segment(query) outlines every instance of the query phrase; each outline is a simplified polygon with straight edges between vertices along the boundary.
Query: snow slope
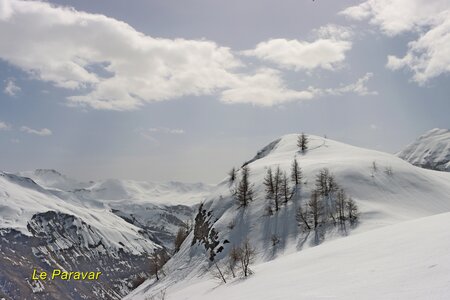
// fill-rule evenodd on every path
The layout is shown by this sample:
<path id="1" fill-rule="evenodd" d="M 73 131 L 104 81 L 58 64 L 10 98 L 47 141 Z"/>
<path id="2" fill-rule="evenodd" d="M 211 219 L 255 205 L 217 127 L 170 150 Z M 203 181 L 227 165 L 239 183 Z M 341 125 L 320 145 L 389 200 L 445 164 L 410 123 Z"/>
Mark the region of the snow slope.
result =
<path id="1" fill-rule="evenodd" d="M 57 189 L 65 191 L 73 190 L 82 188 L 88 186 L 88 183 L 83 183 L 76 180 L 68 177 L 55 170 L 51 169 L 37 169 L 33 171 L 23 171 L 16 174 L 18 176 L 31 178 L 34 181 L 41 186 L 47 189 Z"/>
<path id="2" fill-rule="evenodd" d="M 260 151 L 255 159 L 250 160 L 248 164 L 251 170 L 250 180 L 254 185 L 255 199 L 246 210 L 239 209 L 231 194 L 228 179 L 223 180 L 205 203 L 205 208 L 213 213 L 214 227 L 219 233 L 219 239 L 231 241 L 216 258 L 222 266 L 231 246 L 240 244 L 246 237 L 257 251 L 256 265 L 276 259 L 274 265 L 280 257 L 316 246 L 320 248 L 327 244 L 322 242 L 333 240 L 348 234 L 362 234 L 381 227 L 394 225 L 406 221 L 430 216 L 450 211 L 450 173 L 439 172 L 418 168 L 391 154 L 364 149 L 316 136 L 310 136 L 309 150 L 304 154 L 298 152 L 296 133 L 282 137 Z M 336 180 L 357 203 L 361 213 L 359 225 L 354 229 L 348 228 L 347 233 L 332 229 L 323 236 L 318 237 L 314 233 L 308 234 L 300 232 L 296 219 L 297 208 L 308 199 L 314 186 L 315 177 L 319 171 L 326 167 L 335 175 Z M 192 233 L 178 253 L 166 264 L 166 271 L 169 275 L 159 282 L 147 281 L 126 298 L 129 299 L 143 299 L 158 295 L 161 290 L 167 289 L 169 299 L 200 299 L 201 292 L 187 289 L 192 285 L 201 285 L 211 277 L 207 269 L 211 267 L 206 258 L 202 244 L 191 247 Z M 297 157 L 304 174 L 303 182 L 300 194 L 272 216 L 267 216 L 265 209 L 268 204 L 262 183 L 268 167 L 278 167 L 289 173 L 293 157 Z M 272 236 L 279 238 L 279 244 L 272 245 Z M 272 296 L 264 299 L 290 299 Z M 281 289 L 272 285 L 273 290 L 281 293 Z M 374 161 L 377 169 L 372 169 Z M 179 295 L 171 298 L 170 294 Z M 396 236 L 392 239 L 402 239 Z M 371 251 L 369 246 L 366 251 Z"/>
<path id="3" fill-rule="evenodd" d="M 200 300 L 204 299 L 227 300 L 231 299 L 235 300 L 314 299 L 418 299 L 450 299 L 450 236 L 447 229 L 450 228 L 450 212 L 385 227 L 361 234 L 357 234 L 283 257 L 274 261 L 254 266 L 254 275 L 245 280 L 238 279 L 227 284 L 218 286 L 217 280 L 206 280 L 177 291 L 168 291 L 166 299 Z"/>
<path id="4" fill-rule="evenodd" d="M 445 171 L 450 171 L 450 130 L 446 129 L 441 129 L 435 128 L 422 135 L 415 141 L 409 145 L 397 155 L 401 158 L 417 166 L 418 166 L 430 169 Z"/>
<path id="5" fill-rule="evenodd" d="M 31 179 L 1 172 L 0 173 L 0 228 L 14 229 L 25 235 L 31 236 L 32 235 L 28 228 L 28 224 L 34 215 L 51 211 L 59 212 L 78 217 L 100 233 L 106 248 L 124 249 L 129 252 L 136 254 L 146 252 L 150 252 L 159 247 L 149 240 L 144 238 L 139 232 L 141 229 L 127 222 L 113 213 L 106 207 L 100 207 L 96 208 L 79 206 L 66 201 L 49 192 L 37 184 Z M 86 241 L 91 240 L 87 237 Z"/>

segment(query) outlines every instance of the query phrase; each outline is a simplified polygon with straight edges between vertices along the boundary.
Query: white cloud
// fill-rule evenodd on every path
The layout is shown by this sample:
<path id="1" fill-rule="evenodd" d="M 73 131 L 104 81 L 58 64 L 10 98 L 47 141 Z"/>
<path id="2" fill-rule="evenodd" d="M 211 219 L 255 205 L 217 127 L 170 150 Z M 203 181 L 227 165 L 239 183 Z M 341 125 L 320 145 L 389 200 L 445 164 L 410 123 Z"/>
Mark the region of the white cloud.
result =
<path id="1" fill-rule="evenodd" d="M 3 92 L 8 95 L 10 96 L 14 96 L 19 92 L 21 91 L 21 87 L 17 86 L 14 79 L 10 78 L 5 81 L 5 86 Z"/>
<path id="2" fill-rule="evenodd" d="M 162 134 L 177 135 L 181 135 L 185 133 L 185 130 L 177 128 L 157 127 L 153 127 L 155 128 L 145 128 L 147 129 L 140 128 L 136 130 L 139 134 L 140 136 L 149 141 L 153 144 L 153 145 L 158 146 L 161 144 L 159 140 L 155 137 L 155 135 Z"/>
<path id="3" fill-rule="evenodd" d="M 318 29 L 314 30 L 318 38 L 334 40 L 350 40 L 353 36 L 353 30 L 349 27 L 333 24 L 327 24 L 327 25 L 318 28 Z"/>
<path id="4" fill-rule="evenodd" d="M 126 23 L 102 15 L 80 12 L 70 8 L 58 7 L 45 2 L 31 1 L 1 0 L 1 7 L 7 7 L 0 16 L 0 34 L 3 40 L 10 42 L 0 44 L 0 57 L 27 72 L 37 79 L 50 82 L 57 86 L 73 90 L 78 94 L 69 98 L 71 104 L 103 109 L 124 110 L 137 108 L 147 102 L 167 100 L 185 95 L 195 95 L 210 94 L 218 89 L 226 88 L 233 75 L 231 71 L 241 64 L 232 54 L 230 49 L 205 40 L 165 39 L 151 37 L 137 31 Z M 111 76 L 103 76 L 93 71 L 92 65 L 103 69 Z"/>
<path id="5" fill-rule="evenodd" d="M 144 130 L 140 130 L 142 131 L 139 131 L 140 136 L 147 140 L 156 146 L 159 146 L 160 144 L 159 140 L 158 140 L 149 132 Z"/>
<path id="6" fill-rule="evenodd" d="M 393 70 L 397 70 L 403 68 L 409 69 L 413 74 L 413 80 L 421 84 L 425 83 L 431 79 L 446 73 L 450 73 L 450 0 L 368 0 L 356 6 L 350 7 L 340 13 L 356 20 L 364 20 L 368 19 L 370 23 L 380 28 L 383 33 L 389 36 L 395 36 L 405 32 L 411 32 L 417 34 L 418 38 L 408 44 L 408 51 L 403 57 L 391 56 L 388 57 L 387 67 Z"/>
<path id="7" fill-rule="evenodd" d="M 421 35 L 417 40 L 409 43 L 407 53 L 404 57 L 388 56 L 387 67 L 393 70 L 397 70 L 403 68 L 408 68 L 414 73 L 413 77 L 414 81 L 422 84 L 426 82 L 430 79 L 446 73 L 450 73 L 450 9 L 445 13 L 447 14 L 442 13 L 442 22 Z"/>
<path id="8" fill-rule="evenodd" d="M 183 134 L 186 132 L 182 129 L 173 129 L 165 127 L 157 127 L 153 128 L 149 128 L 148 131 L 149 132 L 154 132 L 152 133 L 159 132 L 157 133 L 175 134 Z"/>
<path id="9" fill-rule="evenodd" d="M 255 75 L 251 76 L 245 76 L 235 83 L 235 86 L 222 92 L 221 97 L 221 101 L 232 104 L 237 103 L 248 103 L 260 106 L 271 106 L 296 100 L 305 100 L 314 98 L 314 93 L 308 90 L 302 91 L 293 90 L 286 87 L 283 82 L 278 71 L 271 69 L 259 69 Z"/>
<path id="10" fill-rule="evenodd" d="M 12 127 L 8 124 L 4 122 L 0 121 L 0 131 L 4 131 L 12 129 L 10 128 Z"/>
<path id="11" fill-rule="evenodd" d="M 40 136 L 48 136 L 52 135 L 52 131 L 51 130 L 47 128 L 39 129 L 35 129 L 25 126 L 23 126 L 19 129 L 23 132 L 25 132 L 29 134 L 32 134 Z"/>
<path id="12" fill-rule="evenodd" d="M 294 90 L 286 87 L 280 77 L 279 71 L 271 69 L 262 69 L 254 76 L 245 78 L 239 85 L 234 88 L 226 90 L 222 94 L 221 100 L 226 103 L 248 103 L 259 106 L 272 106 L 294 101 L 309 100 L 328 95 L 335 96 L 352 93 L 362 96 L 375 95 L 378 93 L 369 90 L 367 86 L 368 81 L 372 78 L 373 73 L 367 73 L 355 82 L 347 85 L 343 85 L 337 88 L 328 88 L 324 89 L 310 86 L 303 90 Z"/>
<path id="13" fill-rule="evenodd" d="M 370 91 L 367 86 L 368 81 L 373 77 L 373 73 L 368 72 L 364 76 L 360 78 L 354 83 L 336 88 L 328 89 L 325 90 L 326 93 L 330 95 L 341 95 L 347 93 L 354 93 L 361 96 L 374 95 L 375 95 L 379 94 L 375 91 Z"/>
<path id="14" fill-rule="evenodd" d="M 34 78 L 74 92 L 68 99 L 68 105 L 86 107 L 95 109 L 124 110 L 136 109 L 149 102 L 168 100 L 188 95 L 220 95 L 221 101 L 228 103 L 251 103 L 255 105 L 270 106 L 292 101 L 312 99 L 320 95 L 314 87 L 296 91 L 287 87 L 279 71 L 265 68 L 250 73 L 241 67 L 247 67 L 233 53 L 231 49 L 206 40 L 167 39 L 151 37 L 137 31 L 126 23 L 98 14 L 86 13 L 40 1 L 0 0 L 0 36 L 9 43 L 0 43 L 0 58 L 27 72 Z M 287 68 L 312 70 L 318 68 L 333 70 L 345 59 L 345 54 L 351 47 L 351 30 L 330 24 L 315 31 L 316 40 L 310 42 L 294 40 L 273 40 L 259 44 L 252 52 L 264 60 L 272 61 Z"/>
<path id="15" fill-rule="evenodd" d="M 319 28 L 316 32 L 319 38 L 311 42 L 294 39 L 293 40 L 281 39 L 272 39 L 258 44 L 254 49 L 242 52 L 245 55 L 254 56 L 264 61 L 273 63 L 282 68 L 298 71 L 301 70 L 310 70 L 320 68 L 328 70 L 333 70 L 339 67 L 345 59 L 346 52 L 350 50 L 352 46 L 350 39 L 352 33 L 348 28 L 332 25 Z"/>

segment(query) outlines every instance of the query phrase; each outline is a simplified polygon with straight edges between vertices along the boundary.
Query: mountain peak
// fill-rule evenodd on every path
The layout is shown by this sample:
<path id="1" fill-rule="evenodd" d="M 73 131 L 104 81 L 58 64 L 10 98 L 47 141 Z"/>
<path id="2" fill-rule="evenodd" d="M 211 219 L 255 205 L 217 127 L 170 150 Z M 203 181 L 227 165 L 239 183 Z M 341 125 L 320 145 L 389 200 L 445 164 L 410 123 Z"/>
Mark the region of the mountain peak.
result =
<path id="1" fill-rule="evenodd" d="M 37 169 L 33 172 L 37 175 L 51 175 L 64 177 L 66 176 L 62 174 L 54 169 L 44 169 L 38 168 L 40 169 Z"/>
<path id="2" fill-rule="evenodd" d="M 33 171 L 27 171 L 19 172 L 17 175 L 30 178 L 40 185 L 46 188 L 65 190 L 69 190 L 80 187 L 80 182 L 74 179 L 70 178 L 65 175 L 54 169 L 48 169 L 40 168 Z"/>
<path id="3" fill-rule="evenodd" d="M 434 128 L 424 133 L 426 134 L 421 135 L 418 139 L 422 139 L 431 137 L 435 137 L 444 136 L 444 137 L 448 134 L 450 134 L 450 129 Z"/>
<path id="4" fill-rule="evenodd" d="M 399 157 L 417 166 L 429 169 L 444 171 L 450 171 L 450 130 L 446 129 L 434 128 L 419 137 L 398 154 Z"/>

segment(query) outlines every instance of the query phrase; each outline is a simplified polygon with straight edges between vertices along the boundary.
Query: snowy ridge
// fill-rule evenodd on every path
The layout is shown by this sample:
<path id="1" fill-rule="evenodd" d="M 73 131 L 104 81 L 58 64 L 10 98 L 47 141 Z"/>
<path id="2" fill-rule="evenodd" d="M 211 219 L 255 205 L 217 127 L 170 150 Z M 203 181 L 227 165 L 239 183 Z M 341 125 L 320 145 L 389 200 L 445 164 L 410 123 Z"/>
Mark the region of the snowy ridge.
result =
<path id="1" fill-rule="evenodd" d="M 214 227 L 219 233 L 219 239 L 231 241 L 216 258 L 219 264 L 225 265 L 224 259 L 232 245 L 239 245 L 245 238 L 249 238 L 257 253 L 255 269 L 261 264 L 279 258 L 317 245 L 317 239 L 300 231 L 295 217 L 298 207 L 308 199 L 314 186 L 315 177 L 321 169 L 328 168 L 334 175 L 336 180 L 357 203 L 361 213 L 359 225 L 354 229 L 348 229 L 347 234 L 365 233 L 378 228 L 450 211 L 450 174 L 417 168 L 397 157 L 387 153 L 359 148 L 316 136 L 310 136 L 309 150 L 305 154 L 299 153 L 297 145 L 297 134 L 287 135 L 276 141 L 277 146 L 248 164 L 251 171 L 250 180 L 254 185 L 255 199 L 245 210 L 239 209 L 231 194 L 228 178 L 221 183 L 205 203 L 204 207 L 214 215 Z M 161 290 L 167 290 L 166 299 L 226 299 L 213 292 L 218 285 L 207 270 L 210 266 L 205 255 L 205 248 L 201 245 L 191 246 L 192 232 L 179 251 L 166 265 L 168 276 L 158 282 L 149 279 L 125 299 L 145 299 L 153 296 L 158 297 Z M 268 167 L 276 168 L 278 166 L 284 171 L 288 172 L 295 156 L 298 160 L 304 175 L 301 191 L 301 198 L 291 201 L 272 216 L 268 216 L 266 212 L 268 201 L 265 197 L 263 181 Z M 329 230 L 319 243 L 340 238 L 344 235 L 336 230 Z M 224 291 L 233 285 L 237 291 L 240 283 L 236 281 L 217 290 Z M 248 298 L 244 296 L 228 299 L 261 299 L 250 293 Z M 280 241 L 274 246 L 271 240 L 275 235 Z M 190 289 L 189 286 L 209 287 L 205 289 Z M 323 247 L 326 243 L 310 250 Z M 376 169 L 372 168 L 375 161 Z M 303 252 L 294 255 L 301 256 Z"/>
<path id="2" fill-rule="evenodd" d="M 85 197 L 89 197 L 93 200 L 118 200 L 125 199 L 135 201 L 150 201 L 154 204 L 175 205 L 197 205 L 201 198 L 205 198 L 214 187 L 211 185 L 200 183 L 186 183 L 173 181 L 167 182 L 153 182 L 132 180 L 116 179 L 110 179 L 86 182 L 82 182 L 68 177 L 55 170 L 49 169 L 36 169 L 38 170 L 20 172 L 16 175 L 23 177 L 28 177 L 46 189 L 53 190 L 57 190 L 76 193 Z"/>
<path id="3" fill-rule="evenodd" d="M 65 201 L 48 192 L 28 178 L 8 174 L 1 172 L 0 177 L 0 228 L 14 229 L 25 235 L 31 236 L 31 232 L 27 228 L 29 222 L 34 215 L 51 211 L 58 212 L 78 217 L 97 231 L 102 237 L 106 248 L 122 249 L 134 254 L 152 251 L 159 246 L 146 239 L 139 233 L 140 228 L 128 223 L 104 207 L 96 208 L 98 209 L 81 207 Z"/>
<path id="4" fill-rule="evenodd" d="M 80 188 L 82 188 L 88 184 L 79 182 L 76 180 L 68 177 L 55 170 L 51 169 L 37 169 L 33 171 L 26 171 L 20 172 L 16 175 L 23 177 L 27 177 L 32 179 L 41 186 L 48 189 L 59 189 L 65 191 Z"/>
<path id="5" fill-rule="evenodd" d="M 397 155 L 401 158 L 417 166 L 425 168 L 443 171 L 450 171 L 450 130 L 446 129 L 441 129 L 435 128 L 422 135 L 415 141 L 409 145 Z"/>

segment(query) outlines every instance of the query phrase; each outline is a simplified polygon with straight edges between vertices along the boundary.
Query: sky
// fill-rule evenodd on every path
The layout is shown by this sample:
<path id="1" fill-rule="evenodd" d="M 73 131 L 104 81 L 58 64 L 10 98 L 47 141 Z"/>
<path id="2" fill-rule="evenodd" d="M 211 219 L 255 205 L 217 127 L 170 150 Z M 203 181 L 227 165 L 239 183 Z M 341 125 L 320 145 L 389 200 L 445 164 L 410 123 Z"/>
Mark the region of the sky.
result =
<path id="1" fill-rule="evenodd" d="M 418 136 L 433 128 L 450 128 L 450 0 L 354 0 L 277 1 L 259 0 L 237 1 L 197 0 L 175 1 L 171 0 L 39 1 L 0 0 L 0 170 L 12 172 L 42 168 L 56 169 L 69 176 L 84 180 L 115 178 L 160 181 L 176 180 L 180 181 L 216 183 L 225 177 L 228 170 L 253 157 L 259 149 L 283 134 L 304 132 L 327 137 L 354 145 L 392 153 L 399 151 Z"/>

